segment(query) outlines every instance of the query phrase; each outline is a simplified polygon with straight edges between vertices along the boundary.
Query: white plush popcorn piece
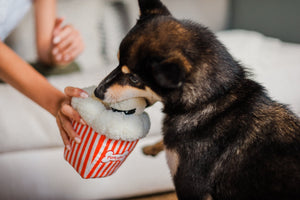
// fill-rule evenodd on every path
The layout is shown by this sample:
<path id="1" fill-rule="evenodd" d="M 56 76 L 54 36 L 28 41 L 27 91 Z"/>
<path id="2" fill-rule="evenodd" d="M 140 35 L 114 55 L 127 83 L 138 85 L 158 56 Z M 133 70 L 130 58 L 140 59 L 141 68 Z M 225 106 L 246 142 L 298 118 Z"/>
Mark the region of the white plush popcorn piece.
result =
<path id="1" fill-rule="evenodd" d="M 148 114 L 144 110 L 146 106 L 146 101 L 141 98 L 136 98 L 117 103 L 110 105 L 111 109 L 107 109 L 107 104 L 106 106 L 100 101 L 93 96 L 94 89 L 97 87 L 93 86 L 83 89 L 90 95 L 86 99 L 73 97 L 71 103 L 74 109 L 76 109 L 87 124 L 100 134 L 106 135 L 107 137 L 112 139 L 119 140 L 131 141 L 142 138 L 146 136 L 150 128 L 150 120 Z M 133 110 L 135 111 L 133 115 Z"/>
<path id="2" fill-rule="evenodd" d="M 134 98 L 126 100 L 119 102 L 112 104 L 108 105 L 112 108 L 113 111 L 121 112 L 123 111 L 126 115 L 126 113 L 130 114 L 134 114 L 138 115 L 144 112 L 144 110 L 146 107 L 146 102 L 144 98 Z"/>

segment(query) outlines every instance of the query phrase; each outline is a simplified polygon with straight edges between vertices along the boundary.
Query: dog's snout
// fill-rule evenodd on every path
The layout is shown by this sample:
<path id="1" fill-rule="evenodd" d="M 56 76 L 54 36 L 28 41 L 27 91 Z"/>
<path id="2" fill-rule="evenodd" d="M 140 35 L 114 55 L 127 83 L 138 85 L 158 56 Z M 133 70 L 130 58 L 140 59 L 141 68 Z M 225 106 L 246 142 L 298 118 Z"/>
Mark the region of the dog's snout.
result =
<path id="1" fill-rule="evenodd" d="M 105 94 L 105 87 L 104 86 L 100 84 L 94 91 L 94 95 L 98 98 L 102 100 L 104 100 Z"/>
<path id="2" fill-rule="evenodd" d="M 107 89 L 113 82 L 121 73 L 120 71 L 120 67 L 117 67 L 117 68 L 113 70 L 110 74 L 106 76 L 94 91 L 94 95 L 98 98 L 102 100 L 104 100 L 106 91 Z"/>

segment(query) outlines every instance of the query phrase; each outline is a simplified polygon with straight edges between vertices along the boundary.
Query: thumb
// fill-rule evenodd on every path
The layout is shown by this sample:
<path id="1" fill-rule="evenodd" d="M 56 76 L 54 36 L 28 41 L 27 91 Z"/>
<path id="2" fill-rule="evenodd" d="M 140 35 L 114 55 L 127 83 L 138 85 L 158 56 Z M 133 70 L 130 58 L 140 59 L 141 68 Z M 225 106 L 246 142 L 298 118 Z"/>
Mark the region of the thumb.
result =
<path id="1" fill-rule="evenodd" d="M 60 31 L 60 28 L 62 24 L 65 19 L 66 18 L 61 17 L 60 18 L 56 18 L 53 31 L 53 35 L 57 35 Z"/>
<path id="2" fill-rule="evenodd" d="M 89 96 L 87 92 L 86 91 L 82 89 L 69 86 L 64 89 L 65 94 L 69 97 L 76 97 L 87 98 Z"/>

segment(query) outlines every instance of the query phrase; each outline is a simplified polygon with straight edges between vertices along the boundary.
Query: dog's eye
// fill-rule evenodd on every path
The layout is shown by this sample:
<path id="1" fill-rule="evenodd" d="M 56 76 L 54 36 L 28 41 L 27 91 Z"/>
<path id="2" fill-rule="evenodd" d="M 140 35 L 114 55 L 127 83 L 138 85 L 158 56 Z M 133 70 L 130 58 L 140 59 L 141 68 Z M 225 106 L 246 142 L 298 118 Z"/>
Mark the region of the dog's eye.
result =
<path id="1" fill-rule="evenodd" d="M 130 81 L 135 84 L 139 82 L 139 80 L 137 76 L 133 74 L 130 74 L 129 77 Z"/>

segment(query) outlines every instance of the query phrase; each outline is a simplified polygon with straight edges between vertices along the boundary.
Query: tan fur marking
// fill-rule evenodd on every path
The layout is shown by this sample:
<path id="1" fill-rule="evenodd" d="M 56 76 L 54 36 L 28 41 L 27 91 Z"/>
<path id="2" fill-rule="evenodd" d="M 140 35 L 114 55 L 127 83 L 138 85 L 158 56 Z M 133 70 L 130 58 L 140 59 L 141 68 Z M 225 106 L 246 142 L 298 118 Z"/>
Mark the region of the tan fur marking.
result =
<path id="1" fill-rule="evenodd" d="M 144 90 L 127 85 L 124 85 L 124 86 L 117 84 L 115 84 L 113 85 L 107 89 L 107 91 L 105 94 L 104 102 L 110 103 L 114 103 L 126 100 L 131 98 L 140 97 L 147 99 L 150 105 L 154 104 L 156 102 L 161 100 L 161 97 L 159 96 L 153 91 L 148 87 L 144 88 L 146 89 Z"/>
<path id="2" fill-rule="evenodd" d="M 143 153 L 146 155 L 156 156 L 159 153 L 164 150 L 165 146 L 164 145 L 163 140 L 162 140 L 158 142 L 153 145 L 149 145 L 144 147 L 143 149 Z"/>
<path id="3" fill-rule="evenodd" d="M 159 9 L 156 9 L 152 10 L 147 10 L 148 15 L 149 14 L 153 14 L 153 15 L 157 14 L 161 14 L 161 10 Z"/>
<path id="4" fill-rule="evenodd" d="M 174 26 L 176 31 L 181 34 L 184 35 L 188 34 L 187 33 L 187 30 L 183 27 L 182 26 L 182 25 L 175 22 L 174 22 L 170 24 Z"/>
<path id="5" fill-rule="evenodd" d="M 167 163 L 170 170 L 170 172 L 173 178 L 176 175 L 180 160 L 178 153 L 174 150 L 168 149 L 166 149 L 166 153 Z"/>
<path id="6" fill-rule="evenodd" d="M 130 51 L 130 54 L 128 55 L 133 55 L 133 57 L 131 58 L 136 59 L 135 55 L 137 55 L 137 51 L 138 51 L 140 46 L 148 39 L 143 37 L 145 36 L 140 36 L 136 38 L 134 44 L 129 51 Z"/>
<path id="7" fill-rule="evenodd" d="M 121 71 L 125 74 L 126 74 L 130 73 L 130 69 L 125 65 L 123 67 L 122 65 Z"/>
<path id="8" fill-rule="evenodd" d="M 210 194 L 206 194 L 203 199 L 204 200 L 213 200 L 212 196 Z"/>

